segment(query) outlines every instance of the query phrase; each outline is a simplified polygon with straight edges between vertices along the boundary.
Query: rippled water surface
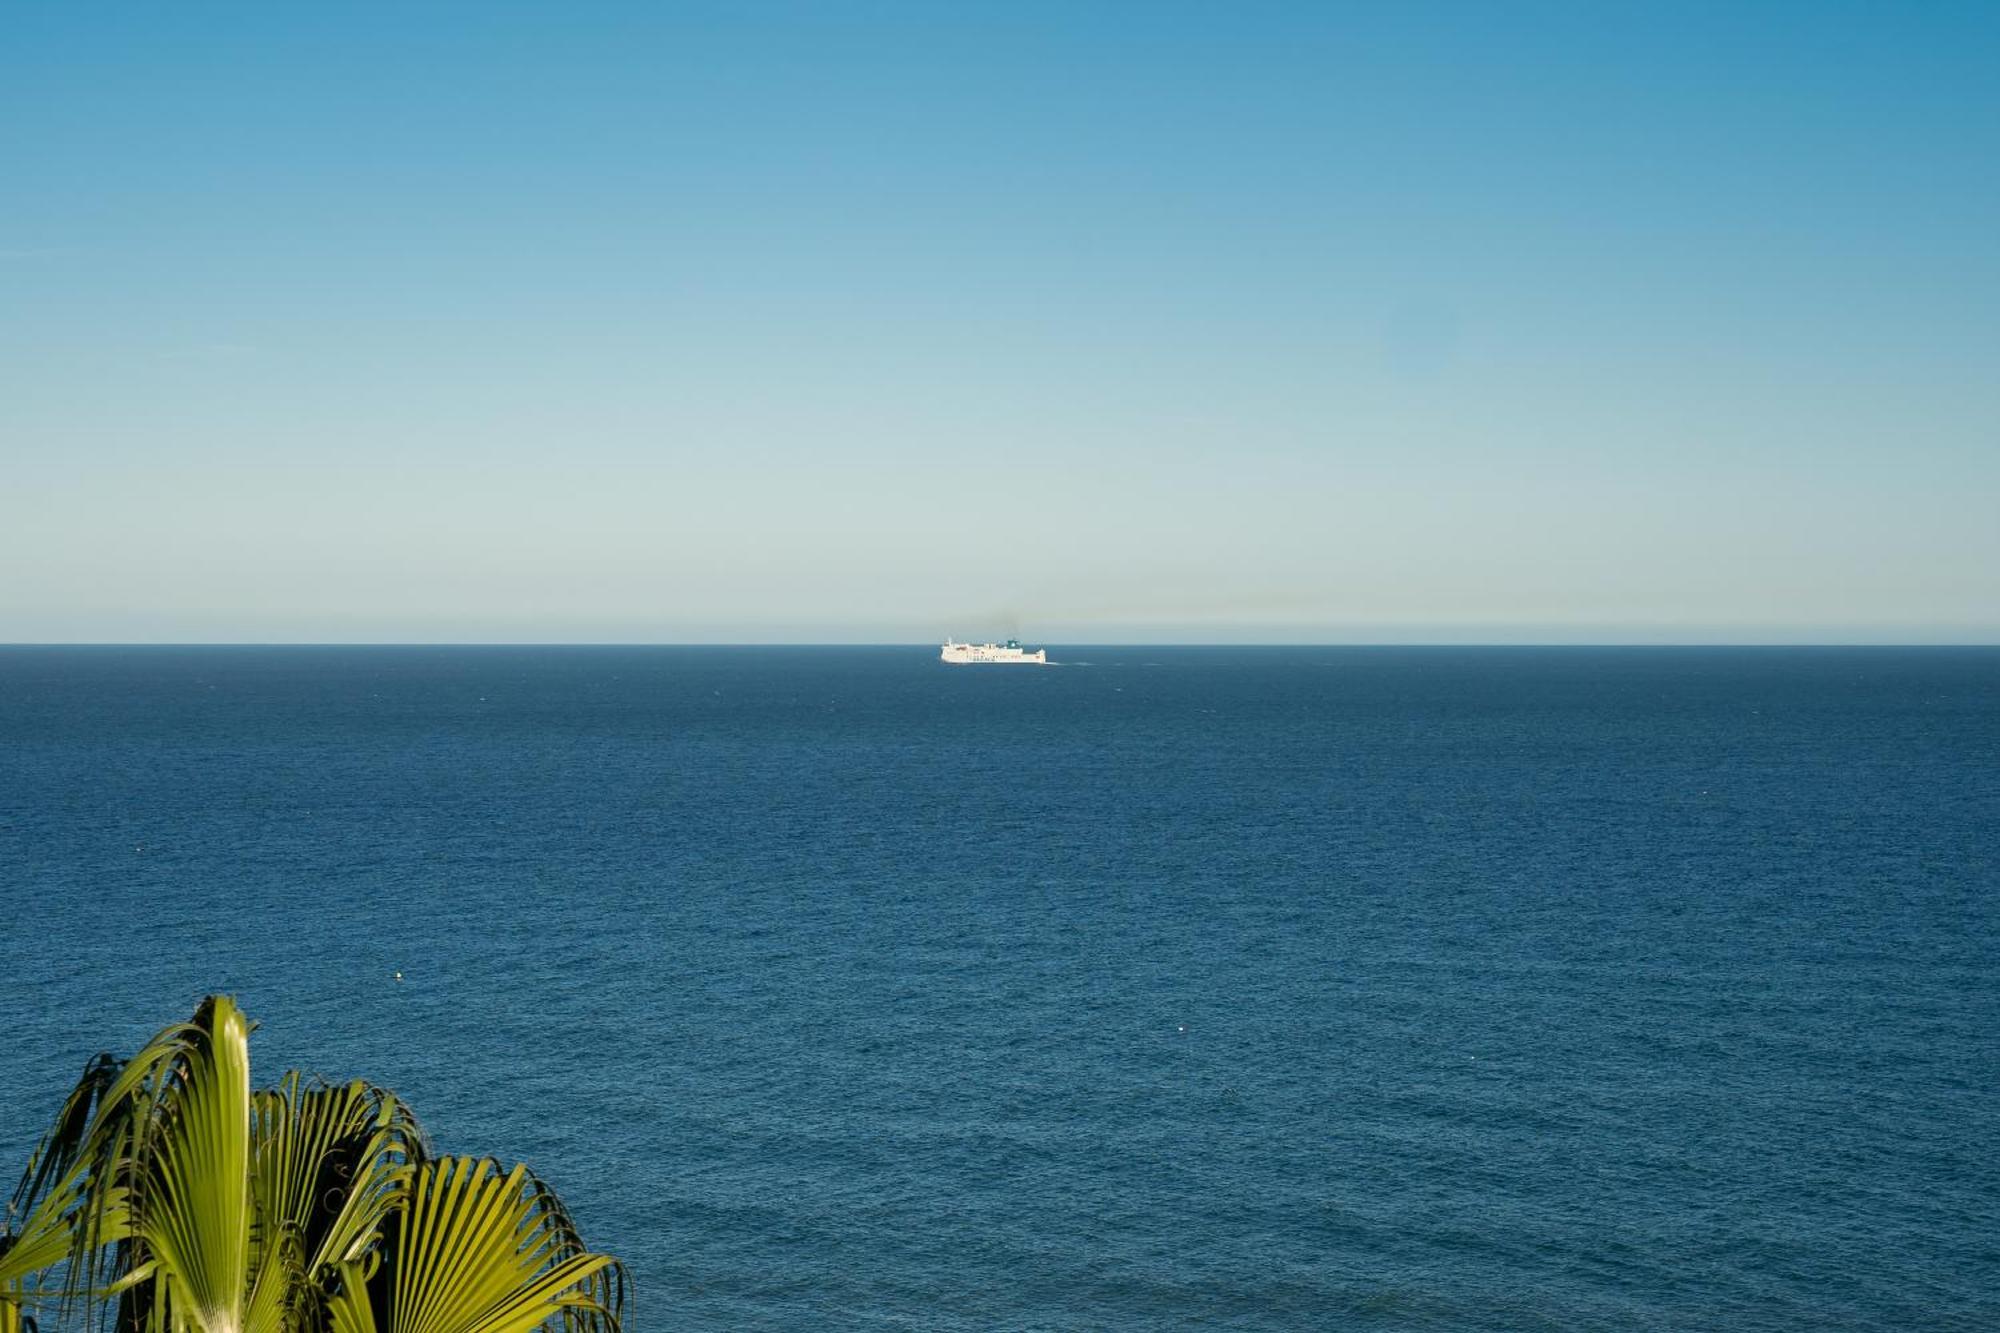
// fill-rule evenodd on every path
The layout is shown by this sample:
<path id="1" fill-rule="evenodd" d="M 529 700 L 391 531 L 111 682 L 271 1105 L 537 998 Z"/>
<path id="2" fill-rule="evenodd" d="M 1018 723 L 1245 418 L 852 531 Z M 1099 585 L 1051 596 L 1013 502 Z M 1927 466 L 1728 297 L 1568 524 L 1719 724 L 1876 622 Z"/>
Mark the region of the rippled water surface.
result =
<path id="1" fill-rule="evenodd" d="M 636 1328 L 1887 1329 L 2000 1327 L 2000 650 L 1063 649 L 1061 668 L 945 668 L 922 649 L 0 649 L 1 1146 L 10 1175 L 88 1055 L 134 1047 L 210 989 L 233 990 L 263 1025 L 252 1052 L 264 1077 L 293 1065 L 388 1083 L 410 1099 L 441 1148 L 528 1160 L 569 1199 L 592 1243 L 631 1262 Z"/>

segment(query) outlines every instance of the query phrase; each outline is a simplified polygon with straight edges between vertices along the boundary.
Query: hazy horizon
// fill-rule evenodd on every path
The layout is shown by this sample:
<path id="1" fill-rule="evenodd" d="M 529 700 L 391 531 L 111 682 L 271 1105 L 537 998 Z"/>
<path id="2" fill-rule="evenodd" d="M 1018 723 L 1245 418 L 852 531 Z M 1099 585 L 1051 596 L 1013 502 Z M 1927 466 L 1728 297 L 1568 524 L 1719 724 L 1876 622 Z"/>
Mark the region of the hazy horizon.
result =
<path id="1" fill-rule="evenodd" d="M 1285 637 L 1261 633 L 1254 627 L 1232 627 L 1232 633 L 1201 636 L 1169 630 L 1139 631 L 1121 637 L 1096 635 L 953 634 L 953 638 L 981 642 L 1015 637 L 1031 648 L 1243 647 L 1248 648 L 1429 647 L 1562 648 L 1624 647 L 1698 648 L 1769 647 L 1996 648 L 2000 640 L 1970 634 L 1922 637 L 1903 627 L 1843 627 L 1845 636 L 1799 628 L 1780 635 L 1765 627 L 1721 627 L 1702 637 L 1670 637 L 1654 627 L 1577 626 L 1562 632 L 1548 627 L 1467 626 L 1401 630 L 1353 628 L 1347 634 Z M 807 637 L 729 637 L 720 631 L 708 637 L 572 638 L 251 638 L 55 639 L 0 642 L 0 648 L 123 647 L 392 647 L 396 648 L 509 647 L 533 648 L 656 647 L 864 647 L 935 650 L 944 636 L 926 638 L 858 635 Z"/>

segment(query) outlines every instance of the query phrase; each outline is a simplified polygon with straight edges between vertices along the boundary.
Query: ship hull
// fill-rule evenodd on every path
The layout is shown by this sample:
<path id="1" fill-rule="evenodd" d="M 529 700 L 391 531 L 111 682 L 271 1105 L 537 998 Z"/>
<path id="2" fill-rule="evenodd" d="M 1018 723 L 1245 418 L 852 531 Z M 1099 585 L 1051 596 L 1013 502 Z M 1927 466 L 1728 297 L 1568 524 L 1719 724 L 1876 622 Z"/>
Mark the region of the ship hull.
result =
<path id="1" fill-rule="evenodd" d="M 941 660 L 947 664 L 962 665 L 989 664 L 1047 665 L 1046 650 L 1040 649 L 1030 652 L 1011 645 L 979 645 L 948 642 L 941 649 Z"/>

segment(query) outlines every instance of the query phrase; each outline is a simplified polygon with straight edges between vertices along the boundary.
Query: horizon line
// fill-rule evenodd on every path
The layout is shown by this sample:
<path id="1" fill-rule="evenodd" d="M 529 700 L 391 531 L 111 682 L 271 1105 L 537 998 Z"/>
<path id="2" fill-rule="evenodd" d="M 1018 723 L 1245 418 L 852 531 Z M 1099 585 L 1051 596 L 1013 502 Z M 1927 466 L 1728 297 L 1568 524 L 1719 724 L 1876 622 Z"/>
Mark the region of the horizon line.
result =
<path id="1" fill-rule="evenodd" d="M 1037 645 L 1080 648 L 1323 649 L 1653 649 L 1657 648 L 1802 649 L 2000 648 L 2000 638 L 1973 640 L 1738 640 L 1581 641 L 1577 640 L 1477 641 L 1473 640 L 1343 641 L 1311 640 L 1207 641 L 1197 640 L 1097 640 L 1037 641 Z M 36 640 L 0 641 L 0 649 L 111 648 L 488 648 L 539 649 L 611 648 L 934 649 L 940 645 L 932 640 L 835 641 L 820 640 L 571 640 L 243 640 Z"/>

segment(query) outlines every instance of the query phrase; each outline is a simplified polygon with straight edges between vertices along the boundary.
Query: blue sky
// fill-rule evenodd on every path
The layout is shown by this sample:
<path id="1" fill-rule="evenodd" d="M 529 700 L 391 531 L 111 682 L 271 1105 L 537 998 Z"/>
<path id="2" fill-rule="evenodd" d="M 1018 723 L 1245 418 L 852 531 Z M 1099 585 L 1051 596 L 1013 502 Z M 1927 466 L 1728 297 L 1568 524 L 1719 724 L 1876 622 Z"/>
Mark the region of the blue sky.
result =
<path id="1" fill-rule="evenodd" d="M 1049 641 L 2000 641 L 2000 8 L 1990 5 L 495 5 L 15 7 L 0 67 L 0 641 L 895 641 L 1014 632 Z"/>

